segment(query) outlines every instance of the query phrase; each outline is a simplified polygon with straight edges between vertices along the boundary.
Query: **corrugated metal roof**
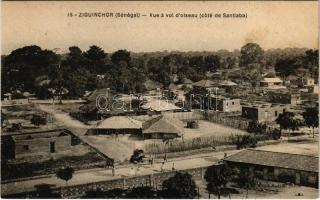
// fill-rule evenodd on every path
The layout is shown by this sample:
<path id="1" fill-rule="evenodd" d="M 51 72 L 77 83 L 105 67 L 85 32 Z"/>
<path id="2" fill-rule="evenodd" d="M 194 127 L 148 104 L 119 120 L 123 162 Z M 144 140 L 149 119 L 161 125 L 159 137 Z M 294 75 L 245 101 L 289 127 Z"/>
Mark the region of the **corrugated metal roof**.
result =
<path id="1" fill-rule="evenodd" d="M 242 163 L 254 164 L 259 165 L 276 167 L 283 168 L 299 170 L 306 171 L 314 172 L 318 172 L 318 164 L 319 158 L 317 157 L 304 155 L 276 152 L 260 150 L 251 149 L 247 149 L 232 155 L 224 159 L 226 161 Z"/>

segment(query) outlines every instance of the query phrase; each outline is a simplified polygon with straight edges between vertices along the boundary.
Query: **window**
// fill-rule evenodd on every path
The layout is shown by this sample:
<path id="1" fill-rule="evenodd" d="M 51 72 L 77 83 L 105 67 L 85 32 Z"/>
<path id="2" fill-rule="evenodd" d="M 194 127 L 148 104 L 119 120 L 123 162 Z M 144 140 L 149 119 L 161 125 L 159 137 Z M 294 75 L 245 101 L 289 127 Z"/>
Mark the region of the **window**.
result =
<path id="1" fill-rule="evenodd" d="M 232 100 L 232 105 L 234 105 L 235 104 Z"/>
<path id="2" fill-rule="evenodd" d="M 275 111 L 275 117 L 279 114 L 277 113 L 279 112 Z"/>
<path id="3" fill-rule="evenodd" d="M 23 149 L 25 150 L 29 150 L 29 145 L 23 145 Z"/>

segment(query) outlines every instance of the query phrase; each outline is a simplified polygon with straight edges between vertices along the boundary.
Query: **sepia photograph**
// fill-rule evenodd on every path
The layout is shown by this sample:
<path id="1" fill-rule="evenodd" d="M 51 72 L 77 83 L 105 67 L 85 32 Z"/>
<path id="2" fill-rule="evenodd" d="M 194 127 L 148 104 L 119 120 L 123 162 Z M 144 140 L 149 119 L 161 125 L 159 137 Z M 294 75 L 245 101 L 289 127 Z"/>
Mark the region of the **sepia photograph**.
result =
<path id="1" fill-rule="evenodd" d="M 22 1 L 1 1 L 1 198 L 6 199 L 319 199 L 319 40 L 318 1 L 90 1 Z"/>

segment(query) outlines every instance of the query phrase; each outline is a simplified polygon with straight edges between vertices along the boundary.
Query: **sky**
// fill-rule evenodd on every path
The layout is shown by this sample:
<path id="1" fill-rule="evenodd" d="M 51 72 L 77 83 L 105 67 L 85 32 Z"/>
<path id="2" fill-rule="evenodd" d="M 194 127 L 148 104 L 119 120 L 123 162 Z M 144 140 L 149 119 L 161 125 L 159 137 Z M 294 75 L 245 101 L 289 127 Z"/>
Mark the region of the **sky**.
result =
<path id="1" fill-rule="evenodd" d="M 227 2 L 215 1 L 183 2 L 179 1 L 165 2 L 154 2 L 150 1 L 138 2 L 112 2 L 108 1 L 86 2 L 75 1 L 67 2 L 54 2 L 48 1 L 40 2 L 7 1 L 2 2 L 1 47 L 2 54 L 8 54 L 13 50 L 28 45 L 37 45 L 44 49 L 50 49 L 59 48 L 62 53 L 67 51 L 68 47 L 75 45 L 86 51 L 91 45 L 101 46 L 106 52 L 113 52 L 119 49 L 126 49 L 130 51 L 139 52 L 161 51 L 166 50 L 171 51 L 175 50 L 182 51 L 213 51 L 221 49 L 234 50 L 249 42 L 258 43 L 263 49 L 293 47 L 318 48 L 318 16 L 317 1 L 295 1 L 291 2 L 285 1 L 271 1 L 241 2 L 235 1 Z M 150 18 L 149 13 L 214 13 L 247 13 L 247 18 L 215 18 L 203 19 L 181 18 Z M 140 13 L 148 16 L 135 19 L 127 18 L 91 18 L 67 17 L 68 12 L 76 13 L 83 12 L 107 12 Z"/>

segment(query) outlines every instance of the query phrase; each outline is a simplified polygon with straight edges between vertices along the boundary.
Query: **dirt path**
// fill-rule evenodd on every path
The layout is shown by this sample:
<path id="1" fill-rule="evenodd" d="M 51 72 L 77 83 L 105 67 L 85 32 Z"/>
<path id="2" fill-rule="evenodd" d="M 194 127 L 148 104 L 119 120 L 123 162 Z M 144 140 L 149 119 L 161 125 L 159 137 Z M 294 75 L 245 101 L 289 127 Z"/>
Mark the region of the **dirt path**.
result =
<path id="1" fill-rule="evenodd" d="M 101 155 L 104 157 L 107 157 L 115 159 L 115 161 L 119 161 L 122 162 L 128 159 L 132 154 L 134 147 L 128 143 L 119 142 L 114 140 L 107 137 L 99 136 L 89 136 L 85 135 L 88 129 L 92 128 L 92 126 L 87 125 L 69 116 L 69 114 L 60 110 L 56 109 L 51 105 L 46 105 L 40 104 L 42 105 L 38 105 L 39 109 L 53 116 L 58 124 L 63 126 L 69 129 L 72 133 L 78 137 L 85 143 L 90 146 Z"/>
<path id="2" fill-rule="evenodd" d="M 73 185 L 77 185 L 96 182 L 103 181 L 118 179 L 124 177 L 128 177 L 146 175 L 157 173 L 161 173 L 161 169 L 162 163 L 154 163 L 153 168 L 149 165 L 141 165 L 138 171 L 138 165 L 133 165 L 125 166 L 120 168 L 116 167 L 116 176 L 112 176 L 112 172 L 111 169 L 104 169 L 98 168 L 90 170 L 81 170 L 76 172 L 73 177 L 68 183 L 69 186 Z M 196 157 L 177 160 L 178 159 L 170 159 L 165 163 L 163 167 L 163 171 L 172 171 L 173 162 L 176 170 L 183 170 L 198 167 L 204 167 L 209 166 L 214 164 L 218 161 L 223 158 L 224 154 L 223 152 L 214 152 L 207 155 L 203 157 Z M 66 186 L 65 181 L 59 179 L 55 176 L 50 176 L 52 177 L 47 177 L 30 180 L 1 184 L 1 189 L 2 195 L 6 195 L 29 191 L 33 191 L 35 189 L 35 185 L 46 183 L 50 184 L 54 184 L 58 187 L 62 187 Z M 229 151 L 228 154 L 232 154 L 238 151 Z"/>
<path id="3" fill-rule="evenodd" d="M 69 116 L 69 114 L 58 110 L 54 109 L 52 105 L 38 105 L 39 109 L 45 112 L 50 114 L 60 123 L 61 123 L 67 127 L 78 128 L 84 128 L 88 129 L 91 127 L 83 123 L 77 120 L 76 120 Z"/>

